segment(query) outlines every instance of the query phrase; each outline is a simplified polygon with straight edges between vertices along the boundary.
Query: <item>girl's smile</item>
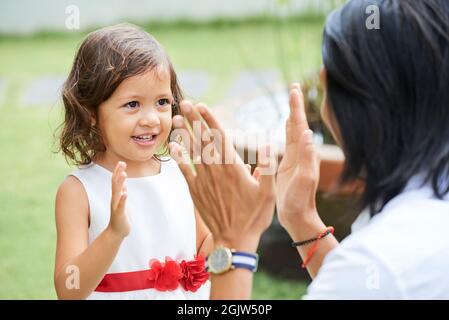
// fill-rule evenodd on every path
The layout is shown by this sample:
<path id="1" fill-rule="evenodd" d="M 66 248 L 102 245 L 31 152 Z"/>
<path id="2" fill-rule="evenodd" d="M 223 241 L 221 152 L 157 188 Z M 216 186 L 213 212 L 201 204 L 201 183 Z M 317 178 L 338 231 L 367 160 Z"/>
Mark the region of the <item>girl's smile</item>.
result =
<path id="1" fill-rule="evenodd" d="M 145 133 L 137 135 L 132 136 L 131 139 L 140 146 L 145 147 L 152 147 L 156 144 L 159 134 L 157 133 L 153 133 L 147 132 L 149 133 Z"/>

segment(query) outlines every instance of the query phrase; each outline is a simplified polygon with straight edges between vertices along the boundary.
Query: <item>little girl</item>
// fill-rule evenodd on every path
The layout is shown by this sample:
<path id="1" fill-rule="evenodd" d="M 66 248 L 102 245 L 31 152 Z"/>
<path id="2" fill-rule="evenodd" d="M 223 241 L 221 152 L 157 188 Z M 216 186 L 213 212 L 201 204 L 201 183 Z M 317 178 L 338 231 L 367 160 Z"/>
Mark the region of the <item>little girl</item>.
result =
<path id="1" fill-rule="evenodd" d="M 209 299 L 210 284 L 203 260 L 213 246 L 211 234 L 194 208 L 187 185 L 175 161 L 164 157 L 171 129 L 171 122 L 182 96 L 172 64 L 163 49 L 155 39 L 147 33 L 131 25 L 119 25 L 101 29 L 89 34 L 78 50 L 71 72 L 63 87 L 63 99 L 65 114 L 60 141 L 60 147 L 66 158 L 79 166 L 59 187 L 55 203 L 57 234 L 57 242 L 54 280 L 58 298 L 66 299 Z"/>

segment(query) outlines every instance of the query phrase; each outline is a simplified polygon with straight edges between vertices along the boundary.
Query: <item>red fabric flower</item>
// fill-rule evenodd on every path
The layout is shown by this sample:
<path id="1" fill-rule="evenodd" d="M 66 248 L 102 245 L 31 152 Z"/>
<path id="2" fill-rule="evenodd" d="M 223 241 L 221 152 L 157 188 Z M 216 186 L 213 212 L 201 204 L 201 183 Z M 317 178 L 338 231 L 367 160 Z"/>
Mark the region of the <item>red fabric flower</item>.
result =
<path id="1" fill-rule="evenodd" d="M 201 285 L 207 281 L 209 277 L 209 273 L 206 271 L 205 264 L 205 259 L 201 256 L 197 256 L 194 260 L 186 262 L 184 259 L 180 264 L 181 269 L 184 276 L 179 280 L 184 290 L 195 292 L 201 287 Z"/>
<path id="2" fill-rule="evenodd" d="M 150 269 L 148 273 L 148 277 L 150 281 L 154 282 L 154 287 L 156 290 L 163 291 L 173 290 L 177 289 L 179 284 L 179 280 L 183 277 L 183 273 L 181 267 L 177 262 L 172 260 L 167 256 L 164 263 L 162 263 L 158 260 L 154 259 L 150 261 Z"/>

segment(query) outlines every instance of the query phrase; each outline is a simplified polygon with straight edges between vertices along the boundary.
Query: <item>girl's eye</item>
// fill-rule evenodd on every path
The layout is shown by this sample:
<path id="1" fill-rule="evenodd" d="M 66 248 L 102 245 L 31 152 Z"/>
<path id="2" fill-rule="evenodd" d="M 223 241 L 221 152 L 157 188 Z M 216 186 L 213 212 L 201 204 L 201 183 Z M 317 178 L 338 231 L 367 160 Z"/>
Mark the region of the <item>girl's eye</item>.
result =
<path id="1" fill-rule="evenodd" d="M 128 103 L 124 106 L 130 109 L 134 109 L 138 107 L 139 105 L 140 104 L 136 101 L 132 101 Z"/>
<path id="2" fill-rule="evenodd" d="M 163 98 L 165 99 L 159 99 L 156 104 L 158 107 L 162 107 L 167 105 L 171 103 L 169 99 Z"/>

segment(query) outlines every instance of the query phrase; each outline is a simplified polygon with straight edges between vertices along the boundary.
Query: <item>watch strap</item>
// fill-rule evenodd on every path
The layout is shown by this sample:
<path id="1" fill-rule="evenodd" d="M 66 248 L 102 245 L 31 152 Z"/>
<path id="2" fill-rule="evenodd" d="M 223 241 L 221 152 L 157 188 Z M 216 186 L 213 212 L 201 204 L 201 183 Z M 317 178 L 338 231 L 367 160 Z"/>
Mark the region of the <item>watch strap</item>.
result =
<path id="1" fill-rule="evenodd" d="M 232 254 L 232 267 L 235 268 L 242 268 L 247 269 L 253 272 L 256 272 L 258 267 L 258 262 L 259 258 L 257 254 L 244 252 L 234 251 L 233 249 Z"/>

